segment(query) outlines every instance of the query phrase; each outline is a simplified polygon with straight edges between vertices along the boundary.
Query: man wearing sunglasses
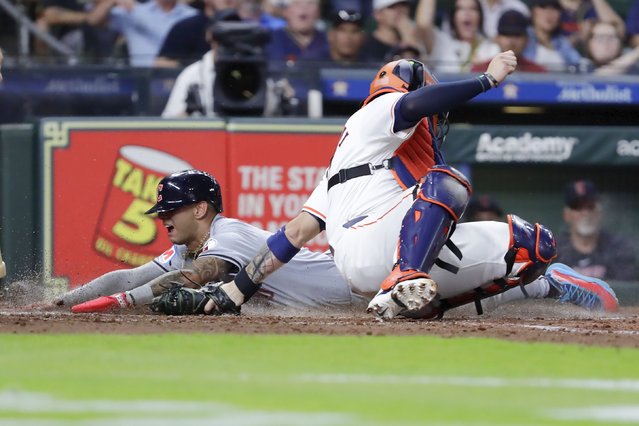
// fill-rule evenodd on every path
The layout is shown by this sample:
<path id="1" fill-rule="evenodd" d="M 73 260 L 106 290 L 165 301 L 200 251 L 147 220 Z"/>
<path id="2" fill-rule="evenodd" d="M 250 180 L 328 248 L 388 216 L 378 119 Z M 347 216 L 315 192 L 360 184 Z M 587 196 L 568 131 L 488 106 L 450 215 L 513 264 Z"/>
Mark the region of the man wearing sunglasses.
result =
<path id="1" fill-rule="evenodd" d="M 512 50 L 495 55 L 484 74 L 461 81 L 440 84 L 422 63 L 404 59 L 388 63 L 377 72 L 370 86 L 370 94 L 359 110 L 348 119 L 324 178 L 312 194 L 299 215 L 271 237 L 256 257 L 229 282 L 217 288 L 204 309 L 206 313 L 219 314 L 234 312 L 259 289 L 259 283 L 294 257 L 300 248 L 325 228 L 337 267 L 353 292 L 372 299 L 367 310 L 380 319 L 391 319 L 398 315 L 422 318 L 440 317 L 448 309 L 474 301 L 481 314 L 481 300 L 521 286 L 517 294 L 538 297 L 550 296 L 596 310 L 616 310 L 617 301 L 613 291 L 602 281 L 579 275 L 564 265 L 554 265 L 543 275 L 556 253 L 554 235 L 542 225 L 529 223 L 513 215 L 507 215 L 508 222 L 480 222 L 457 224 L 465 209 L 471 193 L 470 184 L 463 174 L 446 164 L 440 149 L 447 131 L 445 112 L 500 84 L 516 69 L 517 61 Z"/>

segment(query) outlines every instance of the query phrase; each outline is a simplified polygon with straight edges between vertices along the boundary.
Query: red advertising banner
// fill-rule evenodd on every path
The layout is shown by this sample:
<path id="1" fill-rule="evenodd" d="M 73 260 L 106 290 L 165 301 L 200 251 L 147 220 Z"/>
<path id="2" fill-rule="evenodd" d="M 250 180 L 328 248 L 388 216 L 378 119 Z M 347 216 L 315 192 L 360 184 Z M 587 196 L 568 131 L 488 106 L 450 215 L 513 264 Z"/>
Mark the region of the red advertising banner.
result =
<path id="1" fill-rule="evenodd" d="M 67 125 L 68 133 L 65 142 L 49 148 L 50 168 L 50 197 L 51 215 L 51 230 L 43 229 L 51 234 L 50 254 L 45 243 L 45 257 L 50 256 L 51 276 L 67 278 L 70 286 L 74 287 L 111 270 L 142 265 L 165 251 L 171 244 L 160 221 L 154 217 L 143 214 L 155 203 L 157 183 L 166 175 L 176 171 L 195 168 L 209 172 L 218 179 L 223 190 L 223 197 L 227 197 L 226 133 L 221 129 L 198 130 L 165 128 L 166 124 L 140 122 L 140 129 L 117 129 L 117 125 L 94 122 L 91 130 Z"/>
<path id="2" fill-rule="evenodd" d="M 304 203 L 323 175 L 341 131 L 341 126 L 332 124 L 324 125 L 269 124 L 262 121 L 245 124 L 251 129 L 246 131 L 241 123 L 214 121 L 119 120 L 115 121 L 60 121 L 51 119 L 41 121 L 41 137 L 44 167 L 43 186 L 43 236 L 45 277 L 54 285 L 78 286 L 109 271 L 142 265 L 164 252 L 171 244 L 160 221 L 143 213 L 155 203 L 157 185 L 164 175 L 191 167 L 209 172 L 220 181 L 224 202 L 224 215 L 239 219 L 274 232 L 298 214 Z M 323 233 L 308 246 L 314 250 L 327 250 L 327 244 Z"/>
<path id="3" fill-rule="evenodd" d="M 229 159 L 231 206 L 235 217 L 259 227 L 274 232 L 298 214 L 310 194 L 316 186 L 325 171 L 336 145 L 341 129 L 335 127 L 335 133 L 318 133 L 310 134 L 291 133 L 290 125 L 287 130 L 275 133 L 249 133 L 233 132 L 229 133 Z M 308 245 L 309 249 L 322 251 L 328 248 L 324 232 Z"/>

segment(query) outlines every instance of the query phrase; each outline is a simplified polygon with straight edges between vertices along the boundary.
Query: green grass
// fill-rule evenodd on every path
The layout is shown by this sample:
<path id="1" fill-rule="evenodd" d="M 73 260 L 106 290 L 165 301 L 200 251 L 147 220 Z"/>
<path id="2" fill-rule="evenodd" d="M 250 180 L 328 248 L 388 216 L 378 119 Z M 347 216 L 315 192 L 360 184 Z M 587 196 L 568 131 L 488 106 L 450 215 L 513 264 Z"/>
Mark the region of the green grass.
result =
<path id="1" fill-rule="evenodd" d="M 639 412 L 639 350 L 547 344 L 529 344 L 477 338 L 451 339 L 422 336 L 335 337 L 308 335 L 267 336 L 263 335 L 36 335 L 0 335 L 0 424 L 9 419 L 15 422 L 38 419 L 64 420 L 69 424 L 78 419 L 98 419 L 123 415 L 86 408 L 55 410 L 42 403 L 33 413 L 6 402 L 7 396 L 45 394 L 59 401 L 81 407 L 80 401 L 198 401 L 225 405 L 223 411 L 261 416 L 266 412 L 285 416 L 262 424 L 301 424 L 299 418 L 285 420 L 292 413 L 302 413 L 311 424 L 421 424 L 466 425 L 610 424 L 610 422 L 565 421 L 555 419 L 548 413 L 554 409 L 628 406 Z M 586 388 L 583 381 L 567 387 L 565 379 L 621 381 L 634 381 L 634 389 Z M 187 414 L 173 414 L 173 418 L 210 416 L 216 409 L 196 407 Z M 133 418 L 147 418 L 150 412 L 134 408 L 124 413 Z M 501 379 L 492 387 L 468 380 Z M 238 421 L 223 424 L 256 424 L 241 417 L 234 417 Z M 549 385 L 530 381 L 536 379 L 556 380 Z M 323 418 L 326 412 L 346 417 Z M 460 378 L 461 383 L 451 383 L 451 378 Z M 167 420 L 171 413 L 158 416 Z"/>

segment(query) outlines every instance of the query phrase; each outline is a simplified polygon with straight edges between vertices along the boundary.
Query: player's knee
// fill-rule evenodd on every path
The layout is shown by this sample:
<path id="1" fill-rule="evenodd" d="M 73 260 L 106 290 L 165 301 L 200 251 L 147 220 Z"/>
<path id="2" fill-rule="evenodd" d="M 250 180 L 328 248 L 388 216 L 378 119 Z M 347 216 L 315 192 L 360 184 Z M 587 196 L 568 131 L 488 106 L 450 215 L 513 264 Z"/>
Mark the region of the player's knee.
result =
<path id="1" fill-rule="evenodd" d="M 459 171 L 452 167 L 444 165 L 438 165 L 431 168 L 424 178 L 420 186 L 417 196 L 423 200 L 440 206 L 447 210 L 455 221 L 458 221 L 467 206 L 471 193 L 471 186 L 467 178 Z"/>
<path id="2" fill-rule="evenodd" d="M 554 235 L 549 229 L 542 225 L 537 223 L 533 225 L 515 215 L 507 215 L 510 232 L 510 237 L 511 245 L 506 255 L 506 261 L 508 265 L 510 276 L 516 276 L 525 284 L 531 282 L 538 277 L 543 274 L 550 263 L 556 256 L 556 243 Z"/>

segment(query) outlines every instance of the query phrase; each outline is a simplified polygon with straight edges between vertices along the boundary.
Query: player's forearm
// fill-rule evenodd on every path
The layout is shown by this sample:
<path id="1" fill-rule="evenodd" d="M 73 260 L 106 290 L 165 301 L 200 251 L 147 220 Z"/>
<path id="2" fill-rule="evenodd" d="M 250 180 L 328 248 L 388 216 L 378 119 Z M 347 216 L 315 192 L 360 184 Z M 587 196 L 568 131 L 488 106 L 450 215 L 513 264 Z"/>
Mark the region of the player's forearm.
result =
<path id="1" fill-rule="evenodd" d="M 82 286 L 75 289 L 63 295 L 53 303 L 60 306 L 71 306 L 103 296 L 107 296 L 113 294 L 129 290 L 142 285 L 159 274 L 160 268 L 151 264 L 147 264 L 131 270 L 119 270 L 110 272 L 99 277 Z"/>
<path id="2" fill-rule="evenodd" d="M 409 93 L 403 97 L 398 105 L 399 110 L 398 118 L 402 119 L 408 123 L 405 128 L 411 127 L 413 125 L 424 117 L 431 116 L 443 111 L 448 111 L 471 99 L 486 90 L 487 83 L 482 84 L 478 77 L 470 79 L 448 83 L 441 83 L 433 85 L 429 85 Z"/>
<path id="3" fill-rule="evenodd" d="M 262 247 L 262 248 L 251 262 L 245 268 L 246 273 L 253 283 L 258 284 L 263 282 L 266 278 L 285 264 L 279 260 L 267 245 Z"/>
<path id="4" fill-rule="evenodd" d="M 238 273 L 233 281 L 222 285 L 222 289 L 234 303 L 238 306 L 249 300 L 259 289 L 263 281 L 274 272 L 283 266 L 287 261 L 281 261 L 275 253 L 268 243 L 263 247 L 249 264 Z M 204 309 L 206 313 L 211 312 L 215 305 L 209 301 Z M 284 232 L 280 229 L 279 234 L 283 236 Z"/>
<path id="5" fill-rule="evenodd" d="M 284 227 L 268 238 L 267 243 L 258 253 L 250 263 L 237 274 L 233 282 L 222 285 L 222 288 L 233 301 L 238 306 L 251 298 L 259 289 L 261 284 L 267 277 L 290 261 L 306 243 L 319 234 L 320 226 L 317 220 L 307 212 L 302 212 Z"/>
<path id="6" fill-rule="evenodd" d="M 189 277 L 193 271 L 187 270 L 176 270 L 165 273 L 161 276 L 156 278 L 148 283 L 147 285 L 151 290 L 154 297 L 158 296 L 166 291 L 171 287 L 172 283 L 176 283 L 184 285 L 191 288 L 199 288 L 196 282 L 191 280 Z"/>

